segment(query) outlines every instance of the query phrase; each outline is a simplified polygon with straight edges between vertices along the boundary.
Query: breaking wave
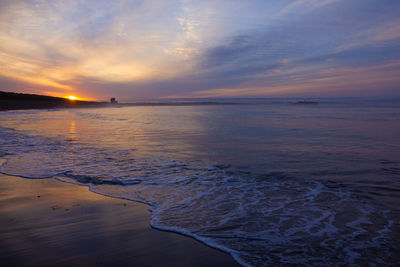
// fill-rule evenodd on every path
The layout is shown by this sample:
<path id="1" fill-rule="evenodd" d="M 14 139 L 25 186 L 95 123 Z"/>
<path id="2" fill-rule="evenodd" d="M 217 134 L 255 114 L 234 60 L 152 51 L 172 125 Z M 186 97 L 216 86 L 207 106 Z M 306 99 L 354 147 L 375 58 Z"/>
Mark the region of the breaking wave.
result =
<path id="1" fill-rule="evenodd" d="M 237 171 L 232 167 L 198 161 L 183 161 L 171 159 L 135 157 L 134 149 L 121 150 L 105 149 L 87 146 L 78 143 L 57 141 L 40 136 L 25 135 L 12 129 L 0 128 L 0 155 L 7 160 L 1 167 L 2 173 L 29 178 L 56 178 L 61 181 L 89 186 L 91 191 L 109 196 L 147 203 L 152 211 L 151 225 L 156 228 L 179 233 L 190 236 L 211 246 L 230 253 L 237 261 L 246 266 L 264 266 L 276 264 L 330 265 L 335 264 L 357 265 L 376 264 L 387 264 L 395 242 L 389 237 L 395 223 L 387 211 L 366 199 L 358 197 L 348 190 L 332 182 L 328 185 L 315 179 L 306 180 L 288 176 L 284 173 L 271 173 L 259 175 Z"/>

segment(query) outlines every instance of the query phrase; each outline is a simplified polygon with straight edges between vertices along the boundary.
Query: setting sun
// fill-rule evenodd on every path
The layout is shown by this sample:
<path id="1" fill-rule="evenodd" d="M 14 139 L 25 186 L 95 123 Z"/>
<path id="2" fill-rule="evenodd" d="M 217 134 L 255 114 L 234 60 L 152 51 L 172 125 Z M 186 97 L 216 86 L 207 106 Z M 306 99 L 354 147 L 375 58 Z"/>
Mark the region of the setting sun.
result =
<path id="1" fill-rule="evenodd" d="M 77 100 L 77 97 L 73 96 L 68 96 L 68 99 L 71 100 Z"/>

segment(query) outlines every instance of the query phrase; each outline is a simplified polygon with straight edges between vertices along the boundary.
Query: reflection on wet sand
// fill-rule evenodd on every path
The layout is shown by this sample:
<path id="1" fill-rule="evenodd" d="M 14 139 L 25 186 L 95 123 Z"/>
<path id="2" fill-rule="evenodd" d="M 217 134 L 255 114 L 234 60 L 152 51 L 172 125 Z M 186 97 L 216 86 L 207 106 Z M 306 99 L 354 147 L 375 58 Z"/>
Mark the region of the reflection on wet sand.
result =
<path id="1" fill-rule="evenodd" d="M 27 265 L 38 266 L 59 264 L 72 266 L 77 265 L 86 266 L 115 265 L 158 266 L 167 264 L 171 266 L 238 266 L 229 255 L 214 250 L 188 238 L 174 234 L 151 229 L 149 225 L 150 213 L 145 205 L 127 201 L 110 198 L 89 192 L 87 188 L 60 182 L 54 179 L 38 180 L 23 179 L 0 174 L 0 262 L 2 266 L 16 266 Z"/>

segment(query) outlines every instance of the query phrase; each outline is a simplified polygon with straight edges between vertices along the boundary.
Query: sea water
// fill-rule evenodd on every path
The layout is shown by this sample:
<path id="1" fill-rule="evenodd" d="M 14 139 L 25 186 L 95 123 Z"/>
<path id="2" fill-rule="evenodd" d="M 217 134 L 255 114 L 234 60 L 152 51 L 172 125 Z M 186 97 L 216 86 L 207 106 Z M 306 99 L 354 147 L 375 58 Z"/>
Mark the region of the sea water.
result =
<path id="1" fill-rule="evenodd" d="M 36 179 L 52 178 L 89 187 L 92 192 L 148 204 L 152 213 L 151 225 L 156 228 L 181 233 L 229 253 L 240 263 L 247 266 L 258 266 L 292 264 L 321 265 L 395 265 L 399 259 L 400 147 L 400 104 L 394 100 L 389 102 L 338 100 L 321 101 L 317 104 L 285 101 L 243 102 L 237 104 L 215 105 L 163 105 L 110 108 L 11 111 L 0 112 L 0 157 L 7 159 L 0 169 L 2 173 Z"/>

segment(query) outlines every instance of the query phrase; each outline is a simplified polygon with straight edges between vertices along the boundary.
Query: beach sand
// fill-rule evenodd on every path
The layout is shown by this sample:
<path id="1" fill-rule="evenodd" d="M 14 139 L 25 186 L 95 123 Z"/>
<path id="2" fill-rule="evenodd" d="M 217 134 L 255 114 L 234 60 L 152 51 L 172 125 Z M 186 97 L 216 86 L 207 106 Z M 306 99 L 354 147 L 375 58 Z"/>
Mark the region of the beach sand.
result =
<path id="1" fill-rule="evenodd" d="M 87 187 L 69 184 L 52 179 L 45 179 L 35 180 L 9 176 L 0 174 L 0 266 L 47 266 L 51 265 L 70 266 L 124 265 L 137 266 L 239 266 L 230 255 L 211 248 L 193 239 L 173 233 L 152 229 L 149 224 L 151 215 L 146 205 L 134 202 L 111 198 L 90 192 Z"/>

